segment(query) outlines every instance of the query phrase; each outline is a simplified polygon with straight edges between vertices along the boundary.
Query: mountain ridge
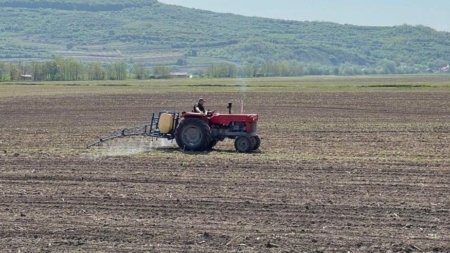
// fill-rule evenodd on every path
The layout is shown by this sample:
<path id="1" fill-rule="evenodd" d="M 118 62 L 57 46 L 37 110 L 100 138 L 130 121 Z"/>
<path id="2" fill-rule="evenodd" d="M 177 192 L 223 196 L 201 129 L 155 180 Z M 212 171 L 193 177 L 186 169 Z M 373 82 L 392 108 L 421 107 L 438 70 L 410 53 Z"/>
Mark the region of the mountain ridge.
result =
<path id="1" fill-rule="evenodd" d="M 413 68 L 434 69 L 447 65 L 450 61 L 450 33 L 437 31 L 429 27 L 407 25 L 387 27 L 371 27 L 322 22 L 297 21 L 244 16 L 226 13 L 218 13 L 149 1 L 138 0 L 110 1 L 106 4 L 99 0 L 60 0 L 50 0 L 37 2 L 29 0 L 11 1 L 0 0 L 0 10 L 5 14 L 0 17 L 0 61 L 32 61 L 49 59 L 56 55 L 63 56 L 76 55 L 80 61 L 92 61 L 97 59 L 91 55 L 109 55 L 112 61 L 123 61 L 132 63 L 136 60 L 145 65 L 165 64 L 196 65 L 206 65 L 223 61 L 244 64 L 260 65 L 267 62 L 293 61 L 303 63 L 330 66 L 339 66 L 346 64 L 367 67 L 391 64 Z M 158 61 L 153 59 L 167 55 L 178 55 L 175 59 Z"/>

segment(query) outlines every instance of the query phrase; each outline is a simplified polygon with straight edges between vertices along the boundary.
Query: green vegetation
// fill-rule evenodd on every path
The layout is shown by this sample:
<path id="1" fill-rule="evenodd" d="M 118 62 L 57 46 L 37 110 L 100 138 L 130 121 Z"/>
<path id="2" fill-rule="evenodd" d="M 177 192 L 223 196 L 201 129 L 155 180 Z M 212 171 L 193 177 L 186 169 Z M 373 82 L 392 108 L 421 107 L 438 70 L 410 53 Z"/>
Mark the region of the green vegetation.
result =
<path id="1" fill-rule="evenodd" d="M 172 77 L 172 71 L 177 70 L 167 66 L 159 65 L 153 66 L 151 70 L 140 64 L 129 65 L 124 62 L 107 63 L 103 64 L 99 62 L 85 63 L 69 58 L 64 59 L 60 57 L 56 57 L 49 61 L 34 61 L 30 63 L 6 63 L 0 62 L 0 82 L 11 81 L 29 80 L 34 81 L 62 81 L 105 80 L 120 80 L 135 79 L 139 80 L 154 79 L 168 79 Z M 196 71 L 199 77 L 214 78 L 240 78 L 263 77 L 297 77 L 305 74 L 312 75 L 334 75 L 330 70 L 318 73 L 312 72 L 307 65 L 308 69 L 304 72 L 304 66 L 300 64 L 284 62 L 280 63 L 269 62 L 261 65 L 260 67 L 247 64 L 240 66 L 235 64 L 227 63 L 213 64 L 204 71 Z M 181 73 L 181 77 L 188 77 L 185 73 Z M 383 87 L 390 87 L 389 84 L 384 84 Z M 319 68 L 324 69 L 327 67 L 317 66 Z M 402 88 L 408 88 L 411 86 L 407 85 Z"/>
<path id="2" fill-rule="evenodd" d="M 145 0 L 147 1 L 135 0 L 122 1 L 120 0 L 109 0 L 106 4 L 104 1 L 94 0 L 79 0 L 75 1 L 71 0 L 42 0 L 38 1 L 32 0 L 5 0 L 0 2 L 0 7 L 25 8 L 33 9 L 48 8 L 57 10 L 80 11 L 90 11 L 94 12 L 99 11 L 117 11 L 122 10 L 126 8 L 139 8 L 147 6 L 151 6 L 158 2 L 155 0 Z"/>
<path id="3" fill-rule="evenodd" d="M 0 81 L 17 81 L 26 79 L 36 81 L 67 81 L 90 80 L 124 80 L 128 78 L 129 74 L 128 66 L 123 62 L 119 62 L 108 64 L 104 66 L 99 63 L 84 64 L 71 58 L 64 59 L 57 57 L 50 61 L 32 62 L 29 64 L 15 64 L 11 63 L 7 64 L 0 62 Z M 32 76 L 27 75 L 23 75 L 23 73 L 28 73 Z"/>
<path id="4" fill-rule="evenodd" d="M 20 93 L 8 94 L 8 87 L 23 87 L 24 90 L 37 88 L 53 94 L 58 92 L 57 87 L 63 87 L 67 86 L 79 88 L 79 92 L 103 92 L 102 87 L 107 86 L 121 88 L 134 87 L 136 92 L 148 91 L 150 86 L 153 93 L 158 91 L 156 90 L 173 91 L 187 90 L 194 93 L 204 92 L 205 88 L 210 92 L 222 92 L 243 93 L 252 91 L 263 92 L 284 92 L 288 91 L 305 92 L 313 91 L 328 92 L 363 92 L 378 91 L 401 92 L 406 89 L 410 90 L 425 91 L 443 91 L 447 92 L 450 88 L 450 80 L 447 75 L 433 75 L 423 74 L 421 75 L 390 75 L 368 76 L 320 76 L 286 77 L 250 78 L 237 78 L 233 79 L 227 78 L 203 79 L 198 78 L 186 79 L 182 78 L 168 79 L 136 80 L 106 80 L 84 81 L 52 81 L 30 82 L 25 81 L 3 82 L 0 83 L 0 96 L 22 95 Z"/>
<path id="5" fill-rule="evenodd" d="M 214 77 L 259 75 L 270 76 L 317 75 L 406 74 L 438 71 L 450 63 L 450 33 L 436 31 L 425 26 L 366 27 L 320 22 L 302 22 L 222 14 L 163 4 L 153 0 L 94 1 L 82 0 L 48 0 L 44 1 L 22 0 L 0 0 L 0 61 L 8 62 L 49 60 L 56 56 L 64 58 L 72 57 L 75 61 L 104 63 L 123 62 L 130 66 L 138 64 L 145 68 L 133 74 L 139 78 L 150 74 L 145 71 L 156 65 L 165 65 Z M 208 68 L 213 62 L 216 66 L 221 63 L 234 64 L 242 69 L 226 66 L 228 73 L 218 69 Z"/>

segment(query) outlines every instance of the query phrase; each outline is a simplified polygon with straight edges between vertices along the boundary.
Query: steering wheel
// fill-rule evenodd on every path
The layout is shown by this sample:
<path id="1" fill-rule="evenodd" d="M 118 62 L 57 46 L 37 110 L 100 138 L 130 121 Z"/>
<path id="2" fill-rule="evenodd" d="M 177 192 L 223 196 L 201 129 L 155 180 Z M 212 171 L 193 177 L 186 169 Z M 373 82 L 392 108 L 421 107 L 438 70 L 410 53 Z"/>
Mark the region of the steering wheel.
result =
<path id="1" fill-rule="evenodd" d="M 208 111 L 207 114 L 208 116 L 212 116 L 215 112 L 217 110 L 212 110 L 214 111 Z"/>

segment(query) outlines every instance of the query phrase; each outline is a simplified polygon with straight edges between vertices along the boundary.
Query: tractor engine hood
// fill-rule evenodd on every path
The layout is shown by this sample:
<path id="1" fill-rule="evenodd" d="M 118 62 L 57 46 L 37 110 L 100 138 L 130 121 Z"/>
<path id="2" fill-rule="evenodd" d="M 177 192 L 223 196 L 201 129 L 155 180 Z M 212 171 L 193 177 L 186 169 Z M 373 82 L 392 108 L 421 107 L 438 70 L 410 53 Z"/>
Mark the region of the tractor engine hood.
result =
<path id="1" fill-rule="evenodd" d="M 258 121 L 258 115 L 256 114 L 214 114 L 210 119 L 211 124 L 223 125 L 227 125 L 233 122 L 254 123 Z"/>

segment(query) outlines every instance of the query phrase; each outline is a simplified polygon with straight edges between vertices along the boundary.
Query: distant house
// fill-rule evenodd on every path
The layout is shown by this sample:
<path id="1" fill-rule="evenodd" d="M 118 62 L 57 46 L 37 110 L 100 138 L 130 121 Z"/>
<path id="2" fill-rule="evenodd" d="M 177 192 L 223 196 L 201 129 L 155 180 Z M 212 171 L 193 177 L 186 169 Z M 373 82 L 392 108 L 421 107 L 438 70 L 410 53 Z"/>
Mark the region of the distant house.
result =
<path id="1" fill-rule="evenodd" d="M 186 72 L 172 72 L 174 73 L 170 73 L 170 77 L 173 78 L 188 78 L 190 77 L 188 73 Z"/>
<path id="2" fill-rule="evenodd" d="M 32 80 L 33 76 L 32 78 L 32 75 L 23 74 L 22 76 L 21 74 L 21 80 Z"/>

